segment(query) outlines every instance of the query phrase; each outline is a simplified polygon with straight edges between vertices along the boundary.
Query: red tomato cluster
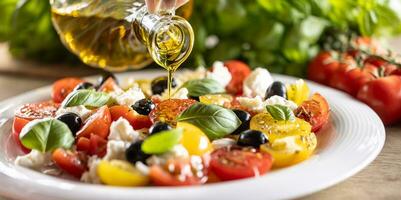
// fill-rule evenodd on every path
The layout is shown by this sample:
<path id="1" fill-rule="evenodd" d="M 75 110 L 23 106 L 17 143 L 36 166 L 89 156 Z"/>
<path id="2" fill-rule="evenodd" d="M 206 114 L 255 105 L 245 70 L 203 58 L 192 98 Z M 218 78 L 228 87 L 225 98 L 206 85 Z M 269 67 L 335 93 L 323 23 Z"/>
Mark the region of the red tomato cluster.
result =
<path id="1" fill-rule="evenodd" d="M 321 52 L 310 62 L 307 74 L 309 79 L 341 90 L 346 92 L 369 105 L 380 117 L 385 125 L 393 124 L 401 120 L 401 72 L 400 68 L 376 55 L 370 55 L 360 56 L 361 51 L 355 50 L 344 53 L 333 51 L 325 51 Z M 375 45 L 372 49 L 375 50 Z"/>

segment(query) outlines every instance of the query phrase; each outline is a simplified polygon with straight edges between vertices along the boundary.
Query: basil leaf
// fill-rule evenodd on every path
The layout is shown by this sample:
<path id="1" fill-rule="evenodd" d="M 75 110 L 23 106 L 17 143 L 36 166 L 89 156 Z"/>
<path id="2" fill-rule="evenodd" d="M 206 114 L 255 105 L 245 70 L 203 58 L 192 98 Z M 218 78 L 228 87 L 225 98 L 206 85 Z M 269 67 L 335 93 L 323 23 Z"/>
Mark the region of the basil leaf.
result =
<path id="1" fill-rule="evenodd" d="M 152 135 L 145 139 L 141 147 L 142 151 L 148 154 L 161 154 L 166 152 L 170 150 L 181 141 L 182 136 L 183 132 L 183 129 L 179 128 L 178 129 L 174 129 L 166 131 L 163 131 L 156 134 Z"/>
<path id="2" fill-rule="evenodd" d="M 266 108 L 267 110 L 274 119 L 279 120 L 286 120 L 291 121 L 295 120 L 295 116 L 293 112 L 289 107 L 277 104 L 273 105 L 267 105 Z"/>
<path id="3" fill-rule="evenodd" d="M 235 131 L 241 124 L 241 122 L 233 111 L 216 105 L 209 105 L 198 103 L 193 105 L 187 109 L 178 117 L 177 121 L 184 121 L 192 124 L 196 126 L 202 130 L 211 140 L 221 138 Z"/>
<path id="4" fill-rule="evenodd" d="M 220 83 L 213 79 L 205 78 L 206 79 L 191 80 L 184 83 L 182 87 L 183 87 L 187 88 L 188 92 L 188 96 L 195 97 L 197 97 L 208 94 L 224 93 L 225 89 Z"/>
<path id="5" fill-rule="evenodd" d="M 20 139 L 23 146 L 29 149 L 35 149 L 42 152 L 48 152 L 60 147 L 70 149 L 74 142 L 74 137 L 70 130 L 66 124 L 56 119 L 46 118 L 47 119 L 36 120 L 29 122 L 22 130 L 20 135 Z"/>
<path id="6" fill-rule="evenodd" d="M 78 90 L 68 95 L 62 104 L 62 107 L 70 107 L 83 105 L 84 106 L 94 107 L 95 108 L 103 106 L 111 103 L 112 99 L 110 95 L 106 93 L 102 92 L 98 92 L 94 90 L 84 89 L 86 90 Z"/>

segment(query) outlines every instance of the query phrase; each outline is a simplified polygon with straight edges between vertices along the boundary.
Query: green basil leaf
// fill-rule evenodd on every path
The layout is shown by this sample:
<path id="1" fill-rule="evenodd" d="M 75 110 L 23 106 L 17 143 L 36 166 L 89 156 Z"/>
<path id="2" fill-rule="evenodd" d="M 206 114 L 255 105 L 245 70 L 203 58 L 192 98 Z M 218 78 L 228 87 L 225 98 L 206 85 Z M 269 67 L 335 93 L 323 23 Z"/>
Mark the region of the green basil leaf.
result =
<path id="1" fill-rule="evenodd" d="M 166 152 L 170 150 L 181 141 L 182 136 L 183 132 L 183 129 L 179 128 L 170 130 L 166 131 L 163 131 L 156 134 L 152 135 L 145 139 L 141 147 L 142 151 L 148 154 L 161 154 Z"/>
<path id="2" fill-rule="evenodd" d="M 295 120 L 295 116 L 293 112 L 289 107 L 277 104 L 273 105 L 267 105 L 266 108 L 267 110 L 274 119 L 282 121 L 281 120 L 291 121 Z"/>
<path id="3" fill-rule="evenodd" d="M 29 122 L 22 130 L 20 136 L 21 143 L 28 149 L 35 149 L 42 152 L 49 152 L 55 149 L 60 147 L 69 149 L 73 144 L 75 139 L 73 135 L 70 130 L 66 124 L 56 119 L 46 118 L 47 119 L 36 120 Z"/>
<path id="4" fill-rule="evenodd" d="M 191 80 L 184 83 L 182 87 L 184 87 L 188 89 L 188 96 L 197 97 L 208 94 L 224 93 L 225 92 L 225 88 L 218 82 L 216 80 L 212 79 L 204 78 L 206 79 Z"/>
<path id="5" fill-rule="evenodd" d="M 241 122 L 233 111 L 216 105 L 209 105 L 198 103 L 193 105 L 187 109 L 178 117 L 177 121 L 184 121 L 192 124 L 196 126 L 202 130 L 211 140 L 221 138 L 235 131 L 241 124 Z"/>
<path id="6" fill-rule="evenodd" d="M 62 104 L 62 107 L 67 107 L 80 106 L 80 105 L 92 107 L 97 108 L 111 103 L 112 99 L 110 95 L 106 93 L 102 92 L 98 92 L 94 90 L 90 90 L 87 89 L 83 90 L 78 90 L 68 95 Z"/>

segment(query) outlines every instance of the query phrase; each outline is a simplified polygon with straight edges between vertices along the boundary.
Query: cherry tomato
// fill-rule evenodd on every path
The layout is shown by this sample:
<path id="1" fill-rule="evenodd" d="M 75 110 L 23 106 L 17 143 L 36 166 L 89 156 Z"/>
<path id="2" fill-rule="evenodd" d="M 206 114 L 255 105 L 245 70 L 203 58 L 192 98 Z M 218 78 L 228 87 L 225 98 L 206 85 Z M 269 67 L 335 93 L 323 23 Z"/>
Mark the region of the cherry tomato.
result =
<path id="1" fill-rule="evenodd" d="M 16 111 L 13 123 L 13 127 L 12 130 L 14 139 L 26 154 L 27 153 L 31 151 L 22 145 L 20 140 L 19 137 L 21 131 L 26 124 L 35 119 L 40 119 L 48 117 L 55 117 L 57 109 L 58 109 L 59 105 L 50 101 L 45 101 L 47 102 L 36 103 L 26 104 L 21 107 Z"/>
<path id="2" fill-rule="evenodd" d="M 223 180 L 232 180 L 245 178 L 257 176 L 262 175 L 269 171 L 272 165 L 272 159 L 270 155 L 266 153 L 260 152 L 255 152 L 255 150 L 239 149 L 220 148 L 212 153 L 211 157 L 210 166 L 211 171 L 215 173 L 217 177 Z"/>
<path id="3" fill-rule="evenodd" d="M 333 72 L 337 69 L 339 64 L 338 60 L 333 57 L 333 53 L 331 52 L 324 51 L 320 53 L 310 62 L 308 69 L 307 76 L 309 79 L 319 83 L 328 84 L 328 80 L 331 76 Z"/>
<path id="4" fill-rule="evenodd" d="M 347 72 L 353 69 L 357 66 L 354 59 L 350 56 L 346 55 L 344 55 L 337 69 L 333 72 L 329 78 L 328 83 L 329 86 L 345 91 L 347 87 L 345 80 L 345 76 Z"/>
<path id="5" fill-rule="evenodd" d="M 122 117 L 126 119 L 131 125 L 135 130 L 141 129 L 144 128 L 150 128 L 152 124 L 151 120 L 148 116 L 136 114 L 130 107 L 122 105 L 116 105 L 118 106 L 113 106 L 110 108 L 110 112 L 112 121 L 116 121 L 120 118 Z"/>
<path id="6" fill-rule="evenodd" d="M 101 181 L 107 185 L 118 186 L 143 186 L 148 184 L 149 178 L 141 173 L 136 168 L 126 161 L 120 160 L 112 160 L 110 161 L 102 160 L 99 164 L 97 168 L 97 173 Z"/>
<path id="7" fill-rule="evenodd" d="M 186 149 L 190 155 L 194 155 L 201 156 L 212 151 L 212 146 L 209 139 L 208 138 L 202 130 L 201 130 L 197 127 L 189 123 L 183 122 L 177 122 L 177 127 L 183 128 L 183 136 L 181 142 L 181 143 Z"/>
<path id="8" fill-rule="evenodd" d="M 392 124 L 398 122 L 401 118 L 401 76 L 392 75 L 385 77 L 376 79 L 369 82 L 360 89 L 356 97 L 367 104 L 379 115 L 383 122 L 387 125 Z"/>
<path id="9" fill-rule="evenodd" d="M 251 130 L 257 130 L 262 132 L 268 136 L 269 141 L 273 142 L 274 140 L 289 136 L 300 135 L 305 135 L 311 133 L 311 125 L 303 119 L 297 118 L 293 121 L 287 121 L 281 120 L 283 121 L 276 120 L 268 113 L 260 113 L 251 118 L 250 127 Z"/>
<path id="10" fill-rule="evenodd" d="M 114 77 L 110 77 L 99 87 L 98 91 L 106 92 L 110 92 L 118 90 L 122 90 L 121 89 L 118 85 L 117 82 L 112 78 Z"/>
<path id="11" fill-rule="evenodd" d="M 275 140 L 275 141 L 267 144 L 261 145 L 260 150 L 263 152 L 269 153 L 273 158 L 274 162 L 273 163 L 273 167 L 283 167 L 290 166 L 303 161 L 309 158 L 313 153 L 317 145 L 317 139 L 314 133 L 310 133 L 306 135 L 290 136 Z"/>
<path id="12" fill-rule="evenodd" d="M 354 69 L 349 70 L 344 76 L 344 85 L 343 89 L 348 93 L 353 96 L 356 96 L 357 93 L 363 85 L 364 85 L 368 82 L 374 79 L 374 77 L 369 69 L 354 68 Z"/>
<path id="13" fill-rule="evenodd" d="M 240 61 L 236 60 L 229 60 L 224 62 L 224 64 L 228 69 L 232 76 L 232 78 L 228 85 L 227 84 L 226 89 L 229 94 L 238 95 L 242 94 L 243 81 L 244 81 L 251 72 L 251 71 L 250 67 L 246 64 Z"/>
<path id="14" fill-rule="evenodd" d="M 60 148 L 57 148 L 52 154 L 52 159 L 59 168 L 60 168 L 71 175 L 76 176 L 74 177 L 80 178 L 83 173 L 85 172 L 86 168 L 86 164 L 80 157 L 77 152 L 74 152 Z"/>
<path id="15" fill-rule="evenodd" d="M 67 78 L 61 79 L 57 81 L 53 84 L 52 93 L 52 95 L 51 95 L 54 102 L 59 103 L 60 103 L 66 98 L 69 93 L 73 91 L 76 86 L 83 82 L 84 82 L 84 80 L 77 78 L 76 78 L 70 77 L 72 78 Z"/>
<path id="16" fill-rule="evenodd" d="M 184 159 L 176 159 L 174 160 L 168 160 L 166 164 L 163 166 L 154 165 L 150 167 L 149 176 L 151 180 L 155 185 L 160 186 L 180 186 L 199 185 L 207 181 L 202 170 L 194 168 L 188 160 Z"/>
<path id="17" fill-rule="evenodd" d="M 312 132 L 315 132 L 319 130 L 324 125 L 328 122 L 329 114 L 329 106 L 325 98 L 319 94 L 315 93 L 310 100 L 308 100 L 302 103 L 294 112 L 296 116 L 297 117 L 303 119 L 308 122 L 312 125 Z"/>
<path id="18" fill-rule="evenodd" d="M 89 155 L 96 155 L 101 158 L 106 154 L 107 140 L 104 139 L 97 135 L 93 134 L 91 134 L 89 139 L 85 137 L 82 137 L 78 138 L 76 146 L 78 151 L 82 151 Z"/>
<path id="19" fill-rule="evenodd" d="M 109 128 L 111 124 L 111 117 L 110 112 L 107 106 L 102 106 L 104 107 L 99 108 L 94 114 L 87 119 L 83 127 L 77 133 L 77 138 L 83 137 L 90 138 L 91 134 L 95 134 L 104 139 L 107 139 L 109 132 Z"/>
<path id="20" fill-rule="evenodd" d="M 197 102 L 196 100 L 188 99 L 169 99 L 161 102 L 157 104 L 156 108 L 149 114 L 149 116 L 153 123 L 157 121 L 162 121 L 168 123 L 175 124 L 176 122 L 176 118 L 185 110 L 189 107 Z"/>

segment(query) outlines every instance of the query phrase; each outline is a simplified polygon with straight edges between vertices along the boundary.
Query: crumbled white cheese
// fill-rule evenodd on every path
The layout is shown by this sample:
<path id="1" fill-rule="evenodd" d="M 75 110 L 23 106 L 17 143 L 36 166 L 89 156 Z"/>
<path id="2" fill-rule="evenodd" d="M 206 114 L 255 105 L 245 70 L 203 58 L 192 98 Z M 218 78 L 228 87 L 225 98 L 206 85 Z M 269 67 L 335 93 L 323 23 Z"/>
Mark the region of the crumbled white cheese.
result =
<path id="1" fill-rule="evenodd" d="M 125 152 L 131 143 L 122 141 L 114 140 L 109 140 L 107 143 L 107 152 L 103 159 L 106 160 L 112 160 L 116 159 L 121 160 L 125 160 Z"/>
<path id="2" fill-rule="evenodd" d="M 88 183 L 99 184 L 101 183 L 100 179 L 98 176 L 97 171 L 97 167 L 100 162 L 100 160 L 97 156 L 93 156 L 89 158 L 88 163 L 88 171 L 84 172 L 81 177 L 81 181 Z"/>
<path id="3" fill-rule="evenodd" d="M 188 99 L 188 95 L 189 91 L 188 92 L 187 88 L 183 87 L 178 89 L 172 89 L 171 92 L 171 97 L 169 98 L 176 99 Z M 166 90 L 162 93 L 161 98 L 163 100 L 169 99 L 168 92 L 168 90 Z"/>
<path id="4" fill-rule="evenodd" d="M 141 89 L 136 85 L 133 85 L 135 86 L 131 88 L 126 91 L 116 91 L 108 93 L 115 99 L 115 101 L 120 105 L 130 106 L 132 105 L 139 100 L 144 99 L 145 97 L 145 96 Z"/>
<path id="5" fill-rule="evenodd" d="M 44 166 L 45 165 L 50 162 L 50 155 L 46 153 L 43 153 L 37 150 L 33 149 L 30 153 L 27 154 L 22 156 L 18 156 L 15 161 L 14 160 L 15 165 L 21 166 L 37 170 Z"/>
<path id="6" fill-rule="evenodd" d="M 227 67 L 225 67 L 223 62 L 219 61 L 215 61 L 213 65 L 212 72 L 207 71 L 207 78 L 213 79 L 218 82 L 224 87 L 225 87 L 228 85 L 232 78 L 232 76 Z"/>
<path id="7" fill-rule="evenodd" d="M 276 148 L 281 149 L 284 144 L 285 146 L 285 151 L 289 153 L 292 153 L 303 150 L 302 149 L 302 147 L 296 143 L 297 136 L 288 136 L 283 138 L 277 139 L 273 142 L 272 147 L 273 148 L 278 147 Z"/>
<path id="8" fill-rule="evenodd" d="M 262 97 L 258 96 L 257 96 L 253 98 L 247 97 L 238 97 L 237 99 L 241 106 L 242 106 L 248 109 L 249 110 L 259 113 L 264 112 L 266 109 L 263 102 Z"/>
<path id="9" fill-rule="evenodd" d="M 149 175 L 149 167 L 143 163 L 139 161 L 135 163 L 135 165 L 136 169 L 144 175 Z"/>
<path id="10" fill-rule="evenodd" d="M 140 134 L 136 131 L 133 128 L 130 124 L 126 119 L 121 117 L 116 121 L 113 122 L 110 127 L 110 133 L 108 137 L 109 141 L 112 140 L 122 141 L 127 142 L 133 142 L 139 139 Z"/>
<path id="11" fill-rule="evenodd" d="M 126 78 L 120 83 L 120 87 L 124 89 L 128 89 L 127 90 L 130 88 L 134 87 L 138 87 L 138 84 L 137 84 L 135 79 L 132 77 L 128 77 Z"/>
<path id="12" fill-rule="evenodd" d="M 56 115 L 60 116 L 66 113 L 74 113 L 81 117 L 81 118 L 84 122 L 93 112 L 93 111 L 86 108 L 85 106 L 81 105 L 79 106 L 69 107 L 63 108 L 65 107 L 61 107 L 57 110 Z"/>
<path id="13" fill-rule="evenodd" d="M 220 139 L 217 139 L 212 142 L 212 145 L 214 149 L 218 149 L 221 148 L 231 146 L 236 144 L 236 141 L 234 139 L 228 138 L 224 138 Z"/>
<path id="14" fill-rule="evenodd" d="M 297 104 L 292 101 L 286 99 L 280 96 L 275 95 L 271 97 L 263 102 L 263 107 L 265 107 L 267 105 L 275 105 L 277 104 L 289 107 L 292 110 L 294 110 L 298 107 Z"/>
<path id="15" fill-rule="evenodd" d="M 202 79 L 206 77 L 206 74 L 207 70 L 203 67 L 199 67 L 195 70 L 186 70 L 178 71 L 175 76 L 175 79 L 177 83 L 177 87 L 179 87 L 184 83 L 190 80 L 193 80 Z"/>
<path id="16" fill-rule="evenodd" d="M 189 156 L 189 154 L 185 147 L 182 145 L 181 144 L 174 146 L 170 151 L 160 155 L 154 155 L 147 159 L 147 163 L 150 165 L 154 165 L 154 164 L 158 165 L 162 165 L 166 163 L 169 159 L 180 158 L 188 158 Z"/>
<path id="17" fill-rule="evenodd" d="M 257 68 L 244 80 L 243 87 L 243 92 L 244 96 L 251 97 L 259 96 L 264 98 L 267 88 L 273 83 L 273 79 L 267 69 L 261 68 Z"/>

